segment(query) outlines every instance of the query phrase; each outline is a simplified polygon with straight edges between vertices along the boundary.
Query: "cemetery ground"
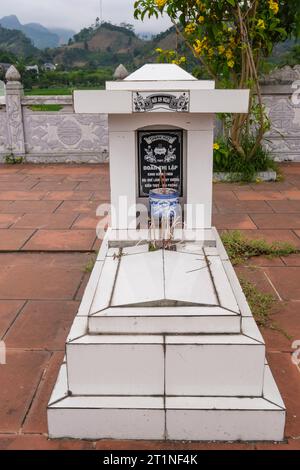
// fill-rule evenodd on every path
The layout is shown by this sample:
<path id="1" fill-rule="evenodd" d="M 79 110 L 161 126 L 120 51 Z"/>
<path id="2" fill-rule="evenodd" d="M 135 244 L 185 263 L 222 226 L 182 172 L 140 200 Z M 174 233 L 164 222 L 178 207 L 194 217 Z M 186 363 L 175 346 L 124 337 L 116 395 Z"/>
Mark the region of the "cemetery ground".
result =
<path id="1" fill-rule="evenodd" d="M 109 188 L 108 165 L 76 165 L 43 166 L 25 165 L 1 165 L 0 170 L 0 340 L 4 341 L 7 349 L 6 365 L 0 365 L 0 449 L 102 449 L 107 450 L 126 449 L 130 450 L 187 449 L 300 449 L 300 369 L 291 360 L 292 342 L 300 339 L 300 254 L 270 258 L 266 257 L 254 258 L 236 267 L 239 276 L 252 282 L 262 291 L 277 298 L 272 320 L 282 331 L 266 328 L 261 328 L 267 347 L 267 357 L 287 408 L 286 442 L 278 444 L 266 443 L 191 443 L 172 442 L 47 440 L 46 408 L 64 353 L 65 341 L 85 288 L 96 251 L 101 244 L 96 238 L 95 228 L 98 220 L 94 214 L 99 203 L 109 202 Z M 238 184 L 219 183 L 214 186 L 214 224 L 220 230 L 239 230 L 250 239 L 262 238 L 269 242 L 278 241 L 287 242 L 300 249 L 300 164 L 281 164 L 284 180 L 278 183 Z"/>

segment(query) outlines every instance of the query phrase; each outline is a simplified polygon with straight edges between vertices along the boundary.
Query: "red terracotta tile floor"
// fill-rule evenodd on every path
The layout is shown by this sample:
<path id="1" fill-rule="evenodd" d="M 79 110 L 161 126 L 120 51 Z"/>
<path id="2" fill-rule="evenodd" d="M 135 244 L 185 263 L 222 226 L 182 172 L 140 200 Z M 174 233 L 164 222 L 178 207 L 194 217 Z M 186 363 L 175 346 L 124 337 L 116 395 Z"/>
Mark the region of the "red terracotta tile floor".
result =
<path id="1" fill-rule="evenodd" d="M 273 293 L 279 300 L 273 320 L 287 335 L 271 329 L 261 329 L 267 345 L 268 359 L 287 406 L 286 442 L 280 444 L 260 443 L 173 443 L 134 441 L 105 441 L 94 442 L 70 440 L 47 440 L 46 408 L 64 353 L 65 340 L 76 312 L 89 276 L 84 270 L 99 244 L 94 231 L 99 220 L 96 216 L 96 207 L 109 199 L 108 165 L 39 165 L 6 166 L 0 165 L 0 339 L 5 342 L 7 349 L 7 364 L 0 367 L 0 449 L 102 449 L 107 450 L 126 449 L 130 450 L 189 449 L 300 449 L 300 370 L 291 361 L 293 340 L 300 340 L 300 255 L 274 259 L 259 258 L 238 269 L 240 274 L 260 286 L 264 291 Z M 250 238 L 263 238 L 269 241 L 288 241 L 300 248 L 300 164 L 286 164 L 281 166 L 286 180 L 279 183 L 245 184 L 216 184 L 214 188 L 214 224 L 220 229 L 239 229 Z"/>

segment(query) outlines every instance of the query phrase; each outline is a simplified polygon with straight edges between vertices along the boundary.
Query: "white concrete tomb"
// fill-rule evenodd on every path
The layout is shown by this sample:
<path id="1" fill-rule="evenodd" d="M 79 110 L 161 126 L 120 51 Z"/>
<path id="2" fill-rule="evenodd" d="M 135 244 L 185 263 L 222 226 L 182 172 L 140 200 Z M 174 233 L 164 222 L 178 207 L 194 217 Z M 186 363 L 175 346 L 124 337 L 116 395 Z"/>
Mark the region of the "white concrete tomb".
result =
<path id="1" fill-rule="evenodd" d="M 217 231 L 212 226 L 213 137 L 215 113 L 248 113 L 249 90 L 216 90 L 213 81 L 199 81 L 175 64 L 144 65 L 123 81 L 107 82 L 105 91 L 74 91 L 74 110 L 79 113 L 107 113 L 109 121 L 111 198 L 112 208 L 111 225 L 106 234 L 76 318 L 66 343 L 66 356 L 48 407 L 49 436 L 54 438 L 215 440 L 219 441 L 246 440 L 282 440 L 284 436 L 285 407 L 265 358 L 265 345 Z M 149 190 L 159 185 L 158 170 L 161 166 L 165 172 L 168 186 L 179 189 L 184 218 L 184 228 L 174 230 L 171 251 L 165 248 L 153 250 L 153 230 L 137 231 L 137 216 L 141 202 L 147 206 Z"/>

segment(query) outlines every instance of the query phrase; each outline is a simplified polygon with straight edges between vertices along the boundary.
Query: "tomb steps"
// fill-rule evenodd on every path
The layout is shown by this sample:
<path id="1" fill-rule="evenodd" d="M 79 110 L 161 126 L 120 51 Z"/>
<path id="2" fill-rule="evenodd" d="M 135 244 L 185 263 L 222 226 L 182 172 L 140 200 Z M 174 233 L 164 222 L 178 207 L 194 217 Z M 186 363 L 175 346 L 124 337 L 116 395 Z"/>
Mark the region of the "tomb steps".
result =
<path id="1" fill-rule="evenodd" d="M 149 253 L 145 246 L 125 248 L 126 256 L 116 258 L 116 250 L 105 245 L 100 252 L 76 317 L 66 343 L 66 358 L 48 406 L 49 435 L 54 438 L 178 440 L 235 441 L 262 440 L 281 441 L 284 437 L 285 407 L 265 358 L 265 344 L 247 303 L 234 271 L 218 238 L 215 247 L 188 247 L 175 254 Z M 140 281 L 141 271 L 152 285 L 147 290 Z M 177 288 L 173 289 L 174 271 Z M 195 260 L 200 268 L 195 270 Z"/>
<path id="2" fill-rule="evenodd" d="M 51 438 L 104 439 L 167 440 L 212 441 L 269 441 L 282 441 L 285 418 L 285 409 L 268 365 L 265 365 L 263 391 L 261 397 L 221 397 L 207 396 L 203 397 L 133 396 L 99 396 L 69 395 L 67 381 L 67 373 L 66 364 L 62 364 L 59 377 L 48 406 L 48 418 L 49 434 Z"/>

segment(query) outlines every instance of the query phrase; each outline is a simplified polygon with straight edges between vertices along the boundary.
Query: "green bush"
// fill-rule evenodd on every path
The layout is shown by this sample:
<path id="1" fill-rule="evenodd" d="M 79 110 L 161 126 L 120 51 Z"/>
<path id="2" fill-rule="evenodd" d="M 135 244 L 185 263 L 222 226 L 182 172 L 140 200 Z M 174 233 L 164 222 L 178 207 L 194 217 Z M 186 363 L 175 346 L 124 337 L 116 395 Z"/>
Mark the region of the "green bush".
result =
<path id="1" fill-rule="evenodd" d="M 248 182 L 255 180 L 256 173 L 271 170 L 278 171 L 277 163 L 273 159 L 271 153 L 266 150 L 263 146 L 259 146 L 254 156 L 249 159 L 247 148 L 250 151 L 253 147 L 253 141 L 244 139 L 243 143 L 243 147 L 245 150 L 245 157 L 240 156 L 231 144 L 230 139 L 226 140 L 228 141 L 218 140 L 214 145 L 214 172 L 226 172 L 231 173 L 231 180 L 236 180 Z"/>

